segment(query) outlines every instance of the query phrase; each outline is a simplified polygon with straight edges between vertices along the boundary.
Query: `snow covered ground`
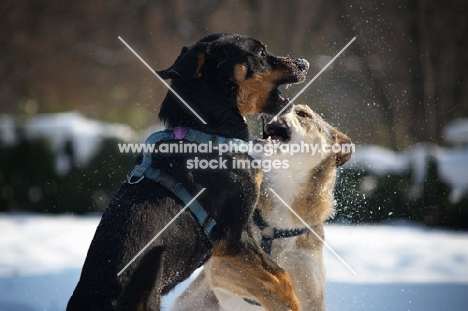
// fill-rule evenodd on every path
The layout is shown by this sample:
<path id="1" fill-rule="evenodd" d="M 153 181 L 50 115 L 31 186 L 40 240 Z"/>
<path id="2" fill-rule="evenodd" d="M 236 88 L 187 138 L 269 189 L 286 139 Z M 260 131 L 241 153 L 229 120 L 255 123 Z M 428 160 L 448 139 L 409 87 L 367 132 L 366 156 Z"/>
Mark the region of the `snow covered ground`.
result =
<path id="1" fill-rule="evenodd" d="M 327 310 L 468 310 L 468 234 L 435 229 L 428 229 L 413 225 L 390 224 L 375 226 L 348 226 L 330 225 L 326 227 L 326 241 L 358 274 L 352 274 L 328 249 L 324 251 L 328 275 L 326 291 Z M 67 301 L 77 281 L 86 252 L 99 220 L 96 216 L 85 217 L 0 214 L 0 311 L 15 311 L 64 310 Z M 166 311 L 174 299 L 190 281 L 189 279 L 163 300 Z"/>

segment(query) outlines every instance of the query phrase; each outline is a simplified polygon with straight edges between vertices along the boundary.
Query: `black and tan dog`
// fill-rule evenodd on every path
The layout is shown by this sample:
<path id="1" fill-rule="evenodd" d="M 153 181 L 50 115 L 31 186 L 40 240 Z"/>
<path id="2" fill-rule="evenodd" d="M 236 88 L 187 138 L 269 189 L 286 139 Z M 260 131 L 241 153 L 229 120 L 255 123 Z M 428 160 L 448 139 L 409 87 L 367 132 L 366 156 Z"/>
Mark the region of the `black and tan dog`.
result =
<path id="1" fill-rule="evenodd" d="M 299 305 L 287 273 L 263 253 L 247 229 L 254 207 L 257 202 L 262 171 L 253 169 L 235 169 L 231 167 L 233 157 L 240 159 L 250 159 L 246 153 L 229 153 L 219 156 L 218 152 L 189 154 L 179 153 L 153 153 L 151 169 L 163 171 L 194 196 L 206 187 L 197 200 L 216 224 L 209 236 L 190 211 L 183 212 L 122 274 L 117 275 L 147 243 L 160 232 L 163 228 L 185 205 L 182 200 L 166 187 L 147 178 L 135 183 L 128 182 L 122 185 L 104 213 L 89 249 L 78 284 L 67 306 L 67 310 L 112 310 L 118 305 L 117 310 L 159 310 L 161 296 L 167 293 L 177 284 L 186 278 L 214 254 L 225 261 L 233 269 L 244 271 L 246 277 L 259 286 L 267 298 L 260 303 L 270 310 L 299 310 Z M 307 60 L 284 57 L 276 57 L 267 52 L 264 44 L 251 38 L 233 34 L 214 34 L 206 37 L 194 44 L 183 48 L 180 55 L 170 68 L 159 73 L 164 79 L 172 79 L 172 87 L 208 124 L 204 124 L 170 92 L 163 101 L 160 112 L 160 118 L 165 121 L 167 128 L 190 129 L 210 135 L 215 146 L 217 140 L 230 139 L 248 140 L 248 130 L 244 115 L 263 112 L 276 113 L 289 102 L 282 97 L 278 87 L 282 84 L 303 82 L 308 68 Z M 188 169 L 187 161 L 193 158 L 222 161 L 226 160 L 224 169 Z M 158 143 L 176 143 L 180 145 L 192 143 L 182 136 L 176 134 L 173 140 Z"/>
<path id="2" fill-rule="evenodd" d="M 322 252 L 324 235 L 323 222 L 334 213 L 334 202 L 333 192 L 335 184 L 336 168 L 346 163 L 352 156 L 353 146 L 349 137 L 330 125 L 308 107 L 303 105 L 296 105 L 292 110 L 270 123 L 273 116 L 264 114 L 265 134 L 270 139 L 260 142 L 266 145 L 276 144 L 276 151 L 270 155 L 255 155 L 272 160 L 287 160 L 288 167 L 275 169 L 265 173 L 258 206 L 251 228 L 254 236 L 262 245 L 265 251 L 271 254 L 272 258 L 289 273 L 302 310 L 311 311 L 325 310 L 324 300 L 325 272 Z M 205 269 L 190 286 L 176 301 L 173 311 L 203 310 L 208 311 L 256 311 L 267 310 L 255 302 L 263 300 L 263 292 L 254 290 L 246 291 L 252 285 L 241 270 L 237 271 L 232 269 L 227 272 L 219 268 L 225 266 L 224 259 L 213 256 L 205 265 Z M 285 206 L 285 202 L 307 223 L 322 240 L 312 232 Z M 293 152 L 293 146 L 308 146 L 301 150 Z M 278 199 L 270 190 L 271 187 L 283 200 Z"/>

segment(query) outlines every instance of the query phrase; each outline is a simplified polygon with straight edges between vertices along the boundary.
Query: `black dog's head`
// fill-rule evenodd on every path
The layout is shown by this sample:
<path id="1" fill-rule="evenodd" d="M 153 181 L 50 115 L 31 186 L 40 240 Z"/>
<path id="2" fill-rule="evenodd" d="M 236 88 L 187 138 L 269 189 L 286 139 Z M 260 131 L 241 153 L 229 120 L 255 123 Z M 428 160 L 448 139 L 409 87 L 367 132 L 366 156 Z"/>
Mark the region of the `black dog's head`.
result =
<path id="1" fill-rule="evenodd" d="M 306 60 L 287 57 L 277 57 L 268 52 L 265 45 L 259 41 L 245 36 L 234 34 L 212 34 L 189 46 L 184 47 L 175 62 L 170 68 L 158 72 L 163 79 L 172 79 L 172 87 L 208 124 L 203 126 L 193 114 L 185 108 L 182 103 L 169 93 L 161 107 L 160 118 L 171 126 L 184 125 L 219 133 L 221 128 L 228 126 L 234 122 L 245 123 L 243 116 L 263 112 L 275 114 L 289 103 L 288 99 L 283 98 L 278 87 L 283 84 L 298 83 L 304 81 L 309 65 Z"/>

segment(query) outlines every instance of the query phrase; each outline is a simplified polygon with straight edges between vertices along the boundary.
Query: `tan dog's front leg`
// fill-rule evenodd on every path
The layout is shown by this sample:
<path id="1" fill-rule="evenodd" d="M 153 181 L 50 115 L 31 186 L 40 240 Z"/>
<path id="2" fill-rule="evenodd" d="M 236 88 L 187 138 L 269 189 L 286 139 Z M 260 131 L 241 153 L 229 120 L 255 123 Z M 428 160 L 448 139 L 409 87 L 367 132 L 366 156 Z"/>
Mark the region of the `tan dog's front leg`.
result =
<path id="1" fill-rule="evenodd" d="M 252 241 L 250 245 L 242 247 L 241 252 L 232 253 L 232 248 L 224 246 L 224 241 L 219 241 L 214 246 L 214 250 L 212 258 L 205 265 L 205 272 L 207 276 L 211 281 L 211 284 L 214 289 L 228 290 L 241 297 L 258 301 L 266 310 L 273 311 L 300 311 L 299 302 L 294 292 L 291 279 L 285 270 L 280 267 Z"/>

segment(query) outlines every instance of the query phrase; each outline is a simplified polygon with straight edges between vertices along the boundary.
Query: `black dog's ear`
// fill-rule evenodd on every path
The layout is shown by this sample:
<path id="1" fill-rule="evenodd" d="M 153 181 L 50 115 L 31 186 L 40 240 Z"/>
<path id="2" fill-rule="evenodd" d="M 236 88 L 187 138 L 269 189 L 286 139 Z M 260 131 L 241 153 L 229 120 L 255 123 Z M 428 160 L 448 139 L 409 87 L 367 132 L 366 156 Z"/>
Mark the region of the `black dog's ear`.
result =
<path id="1" fill-rule="evenodd" d="M 184 46 L 181 51 L 181 53 L 176 60 L 172 66 L 165 70 L 156 72 L 164 79 L 171 79 L 175 80 L 186 79 L 194 78 L 200 76 L 200 72 L 205 63 L 205 58 L 208 52 L 209 44 L 203 42 L 199 42 L 190 46 Z"/>

